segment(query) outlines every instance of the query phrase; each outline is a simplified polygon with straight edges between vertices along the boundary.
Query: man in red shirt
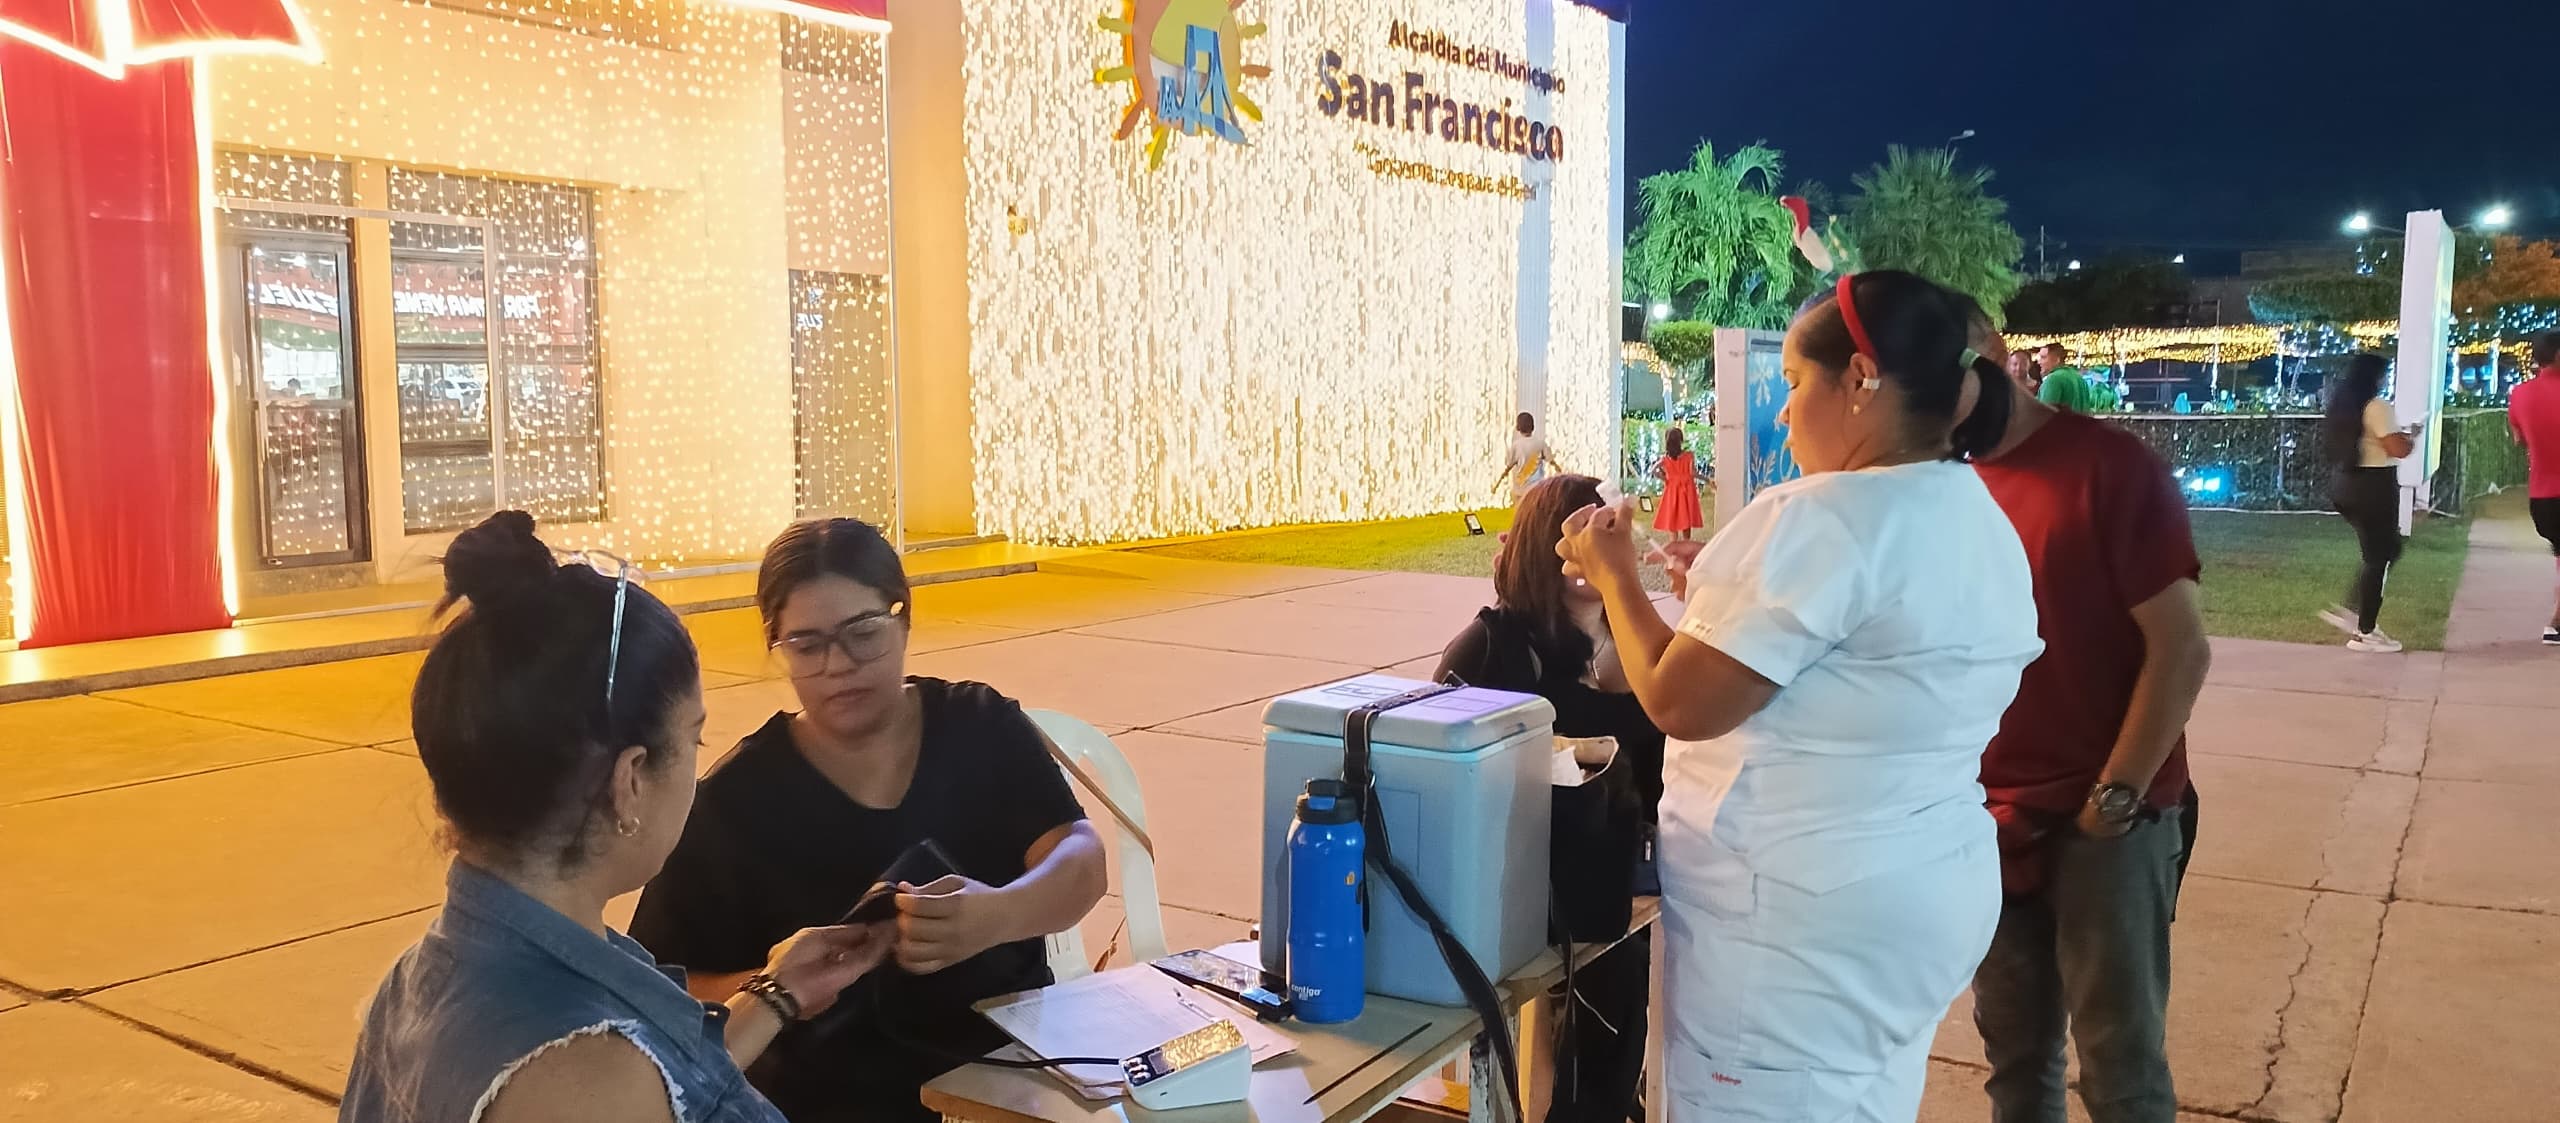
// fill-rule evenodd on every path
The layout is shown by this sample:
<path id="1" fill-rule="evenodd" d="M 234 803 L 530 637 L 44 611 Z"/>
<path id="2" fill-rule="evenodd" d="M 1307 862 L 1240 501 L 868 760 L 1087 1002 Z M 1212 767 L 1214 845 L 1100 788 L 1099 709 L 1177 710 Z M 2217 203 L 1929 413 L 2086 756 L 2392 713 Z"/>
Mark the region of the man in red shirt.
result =
<path id="1" fill-rule="evenodd" d="M 2170 922 L 2193 835 L 2194 810 L 2183 732 L 2211 661 L 2198 601 L 2199 562 L 2185 505 L 2165 464 L 2133 435 L 2111 425 L 2021 398 L 2007 440 L 1976 469 L 2019 533 L 2031 564 L 2045 654 L 2025 670 L 2018 695 L 1984 756 L 1982 778 L 2000 833 L 2006 900 L 1994 941 L 1975 979 L 1976 1023 L 1986 1045 L 1993 1123 L 2044 1123 L 2065 1117 L 2065 1039 L 2078 1044 L 2083 1100 L 2095 1123 L 2173 1123 L 2177 1105 L 2165 1047 Z"/>
<path id="2" fill-rule="evenodd" d="M 2526 450 L 2529 466 L 2529 508 L 2535 528 L 2552 546 L 2556 566 L 2560 566 L 2560 330 L 2537 337 L 2532 354 L 2538 369 L 2536 376 L 2513 389 L 2510 396 L 2508 415 L 2513 433 Z M 2555 574 L 2555 612 L 2541 639 L 2545 645 L 2560 646 L 2560 573 Z"/>

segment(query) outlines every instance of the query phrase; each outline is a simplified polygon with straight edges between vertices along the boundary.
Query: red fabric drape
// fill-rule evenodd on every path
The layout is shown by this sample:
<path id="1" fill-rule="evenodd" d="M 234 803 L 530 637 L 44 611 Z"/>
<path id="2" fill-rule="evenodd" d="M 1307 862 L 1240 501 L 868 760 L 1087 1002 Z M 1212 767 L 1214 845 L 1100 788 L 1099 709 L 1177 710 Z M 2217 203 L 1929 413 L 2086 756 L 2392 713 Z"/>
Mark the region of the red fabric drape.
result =
<path id="1" fill-rule="evenodd" d="M 190 64 L 182 61 L 136 67 L 112 81 L 24 43 L 0 40 L 0 206 L 5 206 L 6 242 L 0 244 L 15 361 L 28 540 L 21 548 L 33 559 L 35 630 L 21 641 L 35 647 L 227 626 L 217 550 L 221 524 L 213 459 L 213 388 L 209 364 Z"/>

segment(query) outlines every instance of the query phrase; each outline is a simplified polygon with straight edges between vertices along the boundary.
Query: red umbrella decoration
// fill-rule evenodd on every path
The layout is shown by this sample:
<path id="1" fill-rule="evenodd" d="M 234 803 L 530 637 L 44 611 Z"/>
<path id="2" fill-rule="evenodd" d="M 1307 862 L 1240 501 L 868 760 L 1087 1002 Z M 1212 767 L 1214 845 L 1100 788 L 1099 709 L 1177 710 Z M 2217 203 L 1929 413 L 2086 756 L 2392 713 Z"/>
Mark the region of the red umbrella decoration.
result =
<path id="1" fill-rule="evenodd" d="M 227 536 L 216 469 L 216 385 L 208 341 L 198 57 L 220 54 L 270 54 L 317 60 L 320 44 L 291 0 L 0 0 L 0 282 L 4 282 L 8 345 L 0 366 L 15 407 L 3 447 L 13 456 L 11 605 L 22 646 L 37 647 L 222 627 L 230 622 Z"/>
<path id="2" fill-rule="evenodd" d="M 267 53 L 294 55 L 317 61 L 318 43 L 291 0 L 0 0 L 0 36 L 20 39 L 111 79 L 121 78 L 127 68 L 153 62 L 212 54 Z"/>

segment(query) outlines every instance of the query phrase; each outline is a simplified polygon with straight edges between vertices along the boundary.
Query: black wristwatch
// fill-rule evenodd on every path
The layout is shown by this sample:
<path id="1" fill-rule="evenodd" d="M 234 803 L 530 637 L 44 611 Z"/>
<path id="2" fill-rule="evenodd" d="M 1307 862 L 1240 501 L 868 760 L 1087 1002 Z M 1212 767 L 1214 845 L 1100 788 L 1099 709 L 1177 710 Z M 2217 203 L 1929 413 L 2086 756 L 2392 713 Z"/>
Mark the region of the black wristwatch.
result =
<path id="1" fill-rule="evenodd" d="M 2143 809 L 2144 792 L 2130 785 L 2118 782 L 2101 782 L 2093 787 L 2088 800 L 2094 806 L 2101 821 L 2111 826 L 2126 826 L 2134 822 Z"/>

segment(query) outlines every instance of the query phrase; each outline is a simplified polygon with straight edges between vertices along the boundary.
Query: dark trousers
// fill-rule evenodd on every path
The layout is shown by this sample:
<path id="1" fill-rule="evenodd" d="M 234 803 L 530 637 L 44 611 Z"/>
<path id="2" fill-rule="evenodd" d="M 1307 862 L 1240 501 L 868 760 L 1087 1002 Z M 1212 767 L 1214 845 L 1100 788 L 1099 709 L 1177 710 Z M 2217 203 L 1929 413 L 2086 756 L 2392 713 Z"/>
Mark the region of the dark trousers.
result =
<path id="1" fill-rule="evenodd" d="M 1569 1018 L 1557 1041 L 1552 1093 L 1545 1123 L 1625 1123 L 1636 1116 L 1637 1095 L 1645 1061 L 1651 954 L 1650 932 L 1638 932 L 1575 972 Z"/>
<path id="2" fill-rule="evenodd" d="M 2164 1041 L 2170 974 L 2170 928 L 2186 853 L 2192 847 L 2191 814 L 2174 809 L 2116 839 L 2090 838 L 2065 828 L 2052 847 L 2043 889 L 2007 899 L 1991 946 L 1974 980 L 1975 1018 L 1992 1069 L 1985 1085 L 1992 1106 L 1991 1123 L 2065 1123 L 2065 1042 L 2076 1043 L 2081 1066 L 2081 1096 L 2094 1123 L 2174 1123 L 2178 1107 Z"/>
<path id="3" fill-rule="evenodd" d="M 2347 594 L 2346 605 L 2357 614 L 2358 631 L 2369 633 L 2376 629 L 2389 568 L 2400 559 L 2404 543 L 2399 528 L 2399 487 L 2396 469 L 2387 467 L 2341 469 L 2332 483 L 2333 508 L 2353 526 L 2359 542 L 2361 566 Z"/>

